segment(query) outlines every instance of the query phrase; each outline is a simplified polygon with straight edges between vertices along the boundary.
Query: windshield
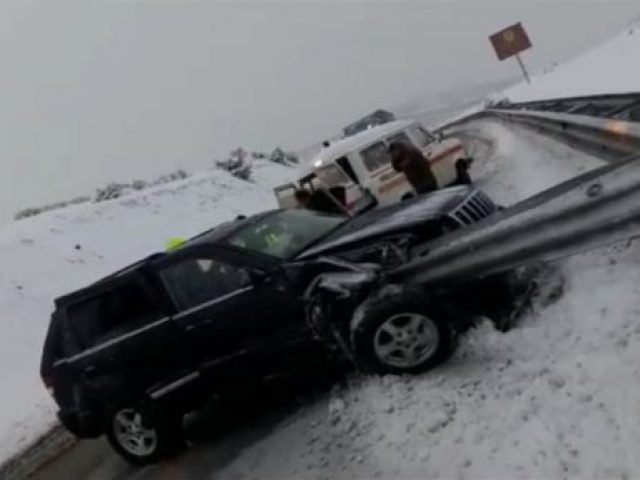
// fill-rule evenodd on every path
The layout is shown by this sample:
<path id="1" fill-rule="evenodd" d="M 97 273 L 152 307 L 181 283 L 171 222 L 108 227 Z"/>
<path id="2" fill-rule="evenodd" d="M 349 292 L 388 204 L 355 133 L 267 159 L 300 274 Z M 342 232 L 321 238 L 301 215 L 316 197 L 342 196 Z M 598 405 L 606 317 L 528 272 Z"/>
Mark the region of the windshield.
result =
<path id="1" fill-rule="evenodd" d="M 238 230 L 227 239 L 228 243 L 234 246 L 251 250 L 279 258 L 290 258 L 327 234 L 350 218 L 342 215 L 327 214 L 303 209 L 293 209 L 291 210 L 283 210 L 267 216 Z"/>

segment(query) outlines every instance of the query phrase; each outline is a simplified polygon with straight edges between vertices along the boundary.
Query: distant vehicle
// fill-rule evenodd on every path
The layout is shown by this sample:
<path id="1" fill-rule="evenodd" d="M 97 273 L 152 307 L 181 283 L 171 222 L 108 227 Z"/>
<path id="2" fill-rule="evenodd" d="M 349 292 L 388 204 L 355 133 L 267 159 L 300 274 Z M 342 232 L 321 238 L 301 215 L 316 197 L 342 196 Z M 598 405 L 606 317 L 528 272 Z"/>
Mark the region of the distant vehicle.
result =
<path id="1" fill-rule="evenodd" d="M 175 249 L 146 258 L 87 287 L 57 299 L 43 350 L 40 375 L 59 406 L 58 416 L 66 428 L 79 437 L 95 437 L 105 433 L 114 449 L 130 462 L 141 464 L 154 462 L 178 448 L 182 442 L 181 417 L 212 395 L 225 395 L 257 385 L 277 375 L 306 368 L 310 361 L 350 360 L 366 371 L 397 374 L 422 372 L 445 360 L 455 346 L 454 336 L 479 313 L 478 298 L 485 309 L 490 293 L 498 292 L 500 304 L 511 298 L 495 285 L 507 285 L 502 278 L 484 278 L 479 286 L 461 286 L 455 290 L 421 292 L 414 288 L 386 285 L 383 272 L 425 253 L 420 246 L 446 232 L 468 226 L 492 214 L 497 208 L 487 196 L 473 187 L 463 186 L 445 189 L 355 217 L 324 214 L 303 209 L 276 210 L 226 223 L 190 240 Z"/>
<path id="2" fill-rule="evenodd" d="M 455 137 L 441 138 L 433 135 L 415 121 L 402 120 L 390 122 L 369 129 L 350 137 L 330 143 L 310 160 L 305 171 L 296 184 L 290 183 L 275 187 L 274 192 L 281 208 L 296 207 L 295 191 L 301 188 L 314 192 L 320 190 L 328 191 L 350 213 L 358 209 L 363 197 L 370 196 L 382 207 L 414 196 L 415 192 L 403 173 L 393 170 L 387 148 L 391 142 L 404 142 L 412 144 L 421 150 L 430 164 L 440 186 L 447 186 L 455 183 L 458 179 L 458 164 L 467 169 L 470 162 L 463 143 Z"/>
<path id="3" fill-rule="evenodd" d="M 394 114 L 388 111 L 382 109 L 378 109 L 370 114 L 352 123 L 343 129 L 344 136 L 347 137 L 354 135 L 370 128 L 397 120 Z"/>

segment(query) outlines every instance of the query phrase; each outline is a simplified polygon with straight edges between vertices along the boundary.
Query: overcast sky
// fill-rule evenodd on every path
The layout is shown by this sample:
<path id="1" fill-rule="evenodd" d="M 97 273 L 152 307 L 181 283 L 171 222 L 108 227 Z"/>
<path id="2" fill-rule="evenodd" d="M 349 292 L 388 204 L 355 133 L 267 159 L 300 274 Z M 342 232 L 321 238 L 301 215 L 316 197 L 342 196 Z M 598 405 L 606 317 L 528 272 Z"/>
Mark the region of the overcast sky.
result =
<path id="1" fill-rule="evenodd" d="M 606 39 L 640 15 L 639 1 L 435 1 L 323 2 L 131 0 L 0 0 L 0 165 L 0 224 L 16 209 L 91 192 L 94 187 L 107 181 L 149 177 L 181 166 L 197 170 L 237 145 L 265 150 L 277 145 L 301 147 L 321 139 L 355 118 L 379 106 L 395 105 L 417 97 L 519 74 L 514 62 L 497 62 L 486 36 L 518 20 L 525 23 L 535 47 L 523 57 L 532 70 L 571 56 Z"/>

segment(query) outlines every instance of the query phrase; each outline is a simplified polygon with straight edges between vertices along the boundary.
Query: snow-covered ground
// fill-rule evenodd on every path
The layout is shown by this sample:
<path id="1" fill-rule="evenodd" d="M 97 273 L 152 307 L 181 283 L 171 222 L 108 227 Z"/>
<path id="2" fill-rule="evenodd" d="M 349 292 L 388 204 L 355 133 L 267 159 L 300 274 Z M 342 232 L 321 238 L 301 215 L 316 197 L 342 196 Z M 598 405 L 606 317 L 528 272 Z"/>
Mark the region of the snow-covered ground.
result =
<path id="1" fill-rule="evenodd" d="M 289 180 L 296 170 L 271 163 L 255 162 L 253 174 L 254 184 L 242 181 L 221 170 L 215 170 L 195 175 L 184 180 L 98 204 L 85 204 L 51 212 L 10 224 L 0 230 L 0 311 L 1 323 L 0 346 L 0 384 L 2 388 L 0 415 L 0 463 L 42 434 L 54 421 L 55 406 L 40 381 L 38 373 L 41 348 L 55 297 L 93 281 L 144 256 L 163 249 L 165 241 L 169 236 L 190 236 L 236 216 L 276 207 L 271 187 Z"/>
<path id="2" fill-rule="evenodd" d="M 418 377 L 354 378 L 349 388 L 336 388 L 328 397 L 282 424 L 273 434 L 242 452 L 217 478 L 631 478 L 640 475 L 640 457 L 635 453 L 640 440 L 640 422 L 636 420 L 640 401 L 640 255 L 638 242 L 601 249 L 565 261 L 559 265 L 566 279 L 565 294 L 553 305 L 538 305 L 508 334 L 499 333 L 487 322 L 467 334 L 453 358 L 442 367 Z M 488 161 L 475 166 L 480 183 L 498 201 L 508 204 L 599 164 L 598 160 L 522 130 L 508 129 L 498 123 L 478 123 L 468 129 L 468 138 L 483 137 L 482 141 L 471 140 L 477 152 L 488 156 Z"/>
<path id="3" fill-rule="evenodd" d="M 566 278 L 565 295 L 553 305 L 537 305 L 514 331 L 502 335 L 486 322 L 466 335 L 454 357 L 446 365 L 418 377 L 354 377 L 347 388 L 341 387 L 278 426 L 273 433 L 241 452 L 216 478 L 524 478 L 626 478 L 640 474 L 640 458 L 634 453 L 640 439 L 640 422 L 635 421 L 640 402 L 640 306 L 640 253 L 635 243 L 602 249 L 567 260 L 560 265 Z M 13 367 L 0 369 L 4 395 L 0 415 L 0 459 L 12 454 L 52 423 L 55 408 L 37 377 L 39 353 L 53 297 L 88 282 L 146 254 L 161 249 L 167 236 L 192 234 L 228 218 L 274 205 L 270 187 L 287 179 L 295 170 L 270 164 L 256 171 L 256 184 L 245 183 L 219 171 L 200 174 L 181 182 L 102 204 L 78 206 L 15 223 L 0 231 L 0 311 L 3 317 L 3 333 L 0 337 L 0 363 Z M 473 169 L 479 183 L 497 202 L 508 205 L 599 164 L 598 160 L 524 130 L 509 128 L 495 122 L 479 122 L 465 127 L 464 134 L 478 160 Z"/>
<path id="4" fill-rule="evenodd" d="M 559 98 L 636 92 L 640 90 L 640 21 L 624 30 L 607 42 L 565 63 L 556 66 L 543 73 L 532 75 L 530 84 L 523 82 L 503 91 L 498 97 L 507 97 L 512 103 Z"/>

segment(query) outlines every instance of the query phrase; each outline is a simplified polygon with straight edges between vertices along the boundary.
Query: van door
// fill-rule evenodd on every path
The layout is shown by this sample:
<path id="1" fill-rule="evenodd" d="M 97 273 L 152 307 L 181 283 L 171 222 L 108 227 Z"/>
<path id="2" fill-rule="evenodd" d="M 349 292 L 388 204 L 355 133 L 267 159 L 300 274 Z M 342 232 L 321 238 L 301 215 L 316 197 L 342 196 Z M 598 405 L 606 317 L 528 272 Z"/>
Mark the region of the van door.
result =
<path id="1" fill-rule="evenodd" d="M 391 165 L 391 158 L 387 149 L 387 144 L 381 141 L 368 146 L 359 152 L 364 166 L 368 174 L 368 187 L 382 206 L 394 203 L 400 200 L 406 195 L 413 191 L 406 178 L 401 172 L 396 172 Z"/>
<path id="2" fill-rule="evenodd" d="M 296 185 L 293 183 L 287 183 L 274 188 L 274 192 L 279 208 L 294 208 L 298 205 L 295 197 L 295 193 L 297 189 Z"/>
<path id="3" fill-rule="evenodd" d="M 407 132 L 412 139 L 414 143 L 423 153 L 430 163 L 433 172 L 438 182 L 439 187 L 444 187 L 455 181 L 457 175 L 455 167 L 456 160 L 464 156 L 464 151 L 456 146 L 462 147 L 459 142 L 453 142 L 446 140 L 440 140 L 436 138 L 423 128 L 416 124 L 408 127 Z"/>

